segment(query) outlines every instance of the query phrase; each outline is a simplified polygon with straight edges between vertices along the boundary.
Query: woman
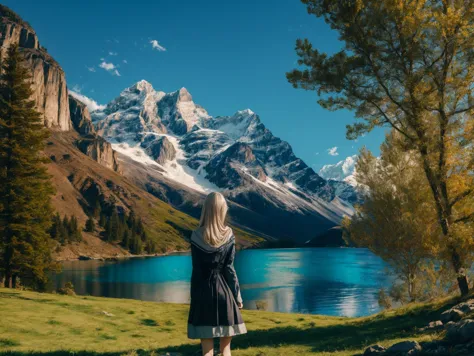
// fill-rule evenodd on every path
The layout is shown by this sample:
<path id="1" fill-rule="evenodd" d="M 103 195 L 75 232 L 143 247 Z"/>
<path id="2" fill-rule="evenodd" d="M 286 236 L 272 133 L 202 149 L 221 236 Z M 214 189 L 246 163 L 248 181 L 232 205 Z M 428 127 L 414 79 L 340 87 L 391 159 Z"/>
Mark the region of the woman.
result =
<path id="1" fill-rule="evenodd" d="M 243 306 L 238 279 L 233 265 L 235 254 L 235 238 L 231 228 L 225 225 L 225 220 L 228 208 L 224 196 L 219 193 L 211 193 L 206 198 L 202 210 L 199 228 L 193 232 L 191 239 L 192 262 L 193 268 L 191 280 L 191 304 L 188 322 L 188 337 L 192 339 L 201 339 L 202 355 L 207 356 L 213 356 L 213 338 L 220 338 L 220 352 L 225 356 L 231 356 L 230 345 L 233 336 L 246 333 L 247 331 L 240 312 Z"/>

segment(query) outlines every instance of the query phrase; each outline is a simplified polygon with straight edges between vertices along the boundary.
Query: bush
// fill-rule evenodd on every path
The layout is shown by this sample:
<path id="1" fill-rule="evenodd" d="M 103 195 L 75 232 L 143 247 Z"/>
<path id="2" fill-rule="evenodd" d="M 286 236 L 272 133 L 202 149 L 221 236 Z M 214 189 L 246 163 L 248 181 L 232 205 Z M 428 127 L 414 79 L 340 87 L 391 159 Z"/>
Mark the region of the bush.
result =
<path id="1" fill-rule="evenodd" d="M 58 294 L 64 295 L 75 296 L 76 294 L 74 288 L 74 286 L 72 282 L 67 282 L 63 288 L 59 288 L 57 291 Z"/>

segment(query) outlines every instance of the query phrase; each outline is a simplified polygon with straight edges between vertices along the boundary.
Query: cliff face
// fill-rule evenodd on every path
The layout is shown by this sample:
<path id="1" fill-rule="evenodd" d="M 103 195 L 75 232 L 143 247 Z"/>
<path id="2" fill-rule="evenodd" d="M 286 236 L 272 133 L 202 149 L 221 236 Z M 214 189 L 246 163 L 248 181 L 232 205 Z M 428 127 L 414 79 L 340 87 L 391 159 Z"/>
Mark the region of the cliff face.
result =
<path id="1" fill-rule="evenodd" d="M 26 61 L 31 69 L 33 89 L 34 93 L 33 98 L 36 104 L 36 109 L 43 114 L 43 119 L 46 126 L 55 130 L 62 131 L 69 131 L 71 127 L 66 81 L 64 72 L 57 62 L 41 47 L 35 32 L 31 26 L 10 10 L 4 6 L 0 4 L 0 43 L 2 56 L 10 45 L 16 44 L 24 55 Z"/>
<path id="2" fill-rule="evenodd" d="M 90 114 L 86 105 L 77 99 L 70 95 L 69 96 L 69 103 L 70 115 L 72 123 L 74 128 L 79 134 L 83 135 L 96 134 L 94 126 L 92 122 Z"/>
<path id="3" fill-rule="evenodd" d="M 69 105 L 71 117 L 71 120 L 73 127 L 82 137 L 76 141 L 76 145 L 82 153 L 87 155 L 102 165 L 117 172 L 121 173 L 121 168 L 118 162 L 117 153 L 112 148 L 111 144 L 98 135 L 91 120 L 91 116 L 86 105 L 74 97 L 69 94 Z"/>
<path id="4" fill-rule="evenodd" d="M 121 173 L 121 168 L 118 162 L 118 157 L 116 151 L 113 150 L 111 144 L 101 137 L 93 134 L 91 134 L 76 141 L 76 145 L 82 153 L 87 155 L 96 161 L 100 164 L 106 167 L 119 173 Z"/>

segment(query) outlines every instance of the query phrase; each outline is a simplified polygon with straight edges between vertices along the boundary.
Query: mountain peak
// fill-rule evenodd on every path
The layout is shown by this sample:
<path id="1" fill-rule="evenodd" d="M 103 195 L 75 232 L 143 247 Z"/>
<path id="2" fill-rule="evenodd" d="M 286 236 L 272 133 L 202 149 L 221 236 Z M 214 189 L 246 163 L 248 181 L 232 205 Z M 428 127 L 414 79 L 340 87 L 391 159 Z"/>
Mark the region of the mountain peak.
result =
<path id="1" fill-rule="evenodd" d="M 324 165 L 319 172 L 320 176 L 326 179 L 330 179 L 340 181 L 346 180 L 344 179 L 351 176 L 354 174 L 357 159 L 357 155 L 351 155 L 335 164 Z"/>
<path id="2" fill-rule="evenodd" d="M 148 92 L 154 90 L 152 84 L 149 82 L 145 80 L 141 80 L 135 84 L 128 89 L 142 91 L 144 91 Z"/>
<path id="3" fill-rule="evenodd" d="M 193 101 L 192 96 L 189 92 L 185 87 L 180 88 L 177 93 L 178 99 L 180 101 Z"/>
<path id="4" fill-rule="evenodd" d="M 246 109 L 237 111 L 236 115 L 248 115 L 248 116 L 256 114 L 250 109 L 248 108 Z"/>

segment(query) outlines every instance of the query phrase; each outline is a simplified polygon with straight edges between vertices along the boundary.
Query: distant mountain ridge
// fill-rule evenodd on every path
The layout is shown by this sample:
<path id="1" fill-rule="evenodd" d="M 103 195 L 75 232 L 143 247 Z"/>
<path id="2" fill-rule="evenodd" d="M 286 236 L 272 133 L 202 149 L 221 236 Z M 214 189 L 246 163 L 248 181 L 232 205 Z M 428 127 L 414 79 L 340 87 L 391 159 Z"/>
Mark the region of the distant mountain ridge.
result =
<path id="1" fill-rule="evenodd" d="M 98 133 L 108 140 L 119 154 L 142 165 L 140 173 L 133 171 L 124 172 L 129 178 L 139 180 L 147 187 L 165 184 L 169 192 L 169 181 L 179 185 L 179 190 L 193 191 L 198 197 L 212 190 L 222 191 L 230 201 L 254 215 L 260 216 L 263 223 L 249 223 L 234 216 L 241 224 L 278 238 L 291 238 L 303 241 L 310 236 L 314 236 L 316 230 L 324 230 L 338 224 L 343 216 L 352 214 L 350 186 L 344 187 L 343 200 L 338 194 L 342 190 L 318 175 L 314 170 L 294 154 L 290 144 L 273 135 L 261 121 L 258 115 L 248 109 L 239 111 L 231 116 L 210 116 L 205 109 L 194 103 L 191 94 L 184 88 L 171 93 L 154 90 L 149 82 L 143 80 L 126 89 L 103 109 L 92 112 L 92 118 Z M 183 199 L 178 199 L 180 205 Z"/>

